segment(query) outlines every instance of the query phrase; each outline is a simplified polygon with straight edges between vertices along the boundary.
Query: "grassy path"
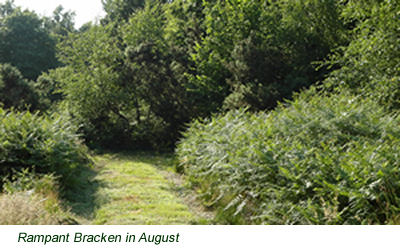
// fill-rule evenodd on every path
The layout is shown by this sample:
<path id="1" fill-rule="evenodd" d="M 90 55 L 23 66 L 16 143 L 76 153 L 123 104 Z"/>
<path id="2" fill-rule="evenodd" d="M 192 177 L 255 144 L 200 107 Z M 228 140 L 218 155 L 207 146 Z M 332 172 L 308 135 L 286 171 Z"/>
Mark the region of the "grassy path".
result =
<path id="1" fill-rule="evenodd" d="M 112 155 L 105 155 L 96 157 L 97 164 L 96 173 L 93 177 L 92 181 L 96 186 L 92 192 L 93 198 L 87 197 L 87 203 L 76 205 L 76 209 L 81 213 L 86 213 L 86 218 L 80 223 L 87 224 L 141 225 L 146 224 L 202 224 L 207 223 L 210 215 L 197 208 L 193 201 L 183 195 L 182 192 L 183 188 L 179 176 L 172 172 L 172 167 L 171 158 L 167 156 L 159 156 L 146 153 L 147 154 L 127 155 L 116 154 Z"/>

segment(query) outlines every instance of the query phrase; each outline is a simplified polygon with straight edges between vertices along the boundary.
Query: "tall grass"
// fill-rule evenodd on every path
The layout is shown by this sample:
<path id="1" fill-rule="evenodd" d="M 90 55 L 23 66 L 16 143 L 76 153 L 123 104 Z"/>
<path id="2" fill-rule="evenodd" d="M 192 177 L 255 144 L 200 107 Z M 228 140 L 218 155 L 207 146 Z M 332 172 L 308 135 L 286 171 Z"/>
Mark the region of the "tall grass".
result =
<path id="1" fill-rule="evenodd" d="M 59 195 L 59 191 L 57 178 L 52 175 L 40 175 L 24 170 L 13 175 L 10 179 L 6 179 L 3 185 L 3 192 L 0 196 L 0 225 L 45 225 L 68 224 L 75 224 L 76 222 L 72 217 L 72 215 L 62 205 Z"/>
<path id="2" fill-rule="evenodd" d="M 183 170 L 192 186 L 196 189 L 206 205 L 213 207 L 218 211 L 217 217 L 220 222 L 238 224 L 248 223 L 263 224 L 382 224 L 395 221 L 400 208 L 400 178 L 399 174 L 400 158 L 400 117 L 396 114 L 389 114 L 373 100 L 345 93 L 331 96 L 320 96 L 309 92 L 300 96 L 288 104 L 282 104 L 274 112 L 251 114 L 244 111 L 233 111 L 223 116 L 219 115 L 205 122 L 195 121 L 185 135 L 177 149 Z"/>

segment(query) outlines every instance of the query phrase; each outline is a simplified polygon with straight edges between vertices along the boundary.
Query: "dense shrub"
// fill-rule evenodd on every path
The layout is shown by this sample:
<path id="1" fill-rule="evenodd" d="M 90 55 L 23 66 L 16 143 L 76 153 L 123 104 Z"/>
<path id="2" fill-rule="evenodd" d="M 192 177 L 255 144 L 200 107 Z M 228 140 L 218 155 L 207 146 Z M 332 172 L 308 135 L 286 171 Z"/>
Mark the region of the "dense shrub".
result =
<path id="1" fill-rule="evenodd" d="M 207 204 L 216 208 L 219 220 L 228 223 L 305 224 L 356 224 L 398 222 L 398 211 L 400 207 L 399 168 L 400 128 L 398 115 L 389 114 L 373 100 L 345 93 L 328 97 L 316 95 L 312 91 L 307 94 L 303 94 L 288 105 L 282 105 L 271 113 L 250 114 L 243 111 L 230 112 L 224 116 L 217 116 L 205 122 L 194 122 L 179 145 L 177 151 L 182 169 Z"/>
<path id="2" fill-rule="evenodd" d="M 32 83 L 23 78 L 23 77 L 19 70 L 9 64 L 0 64 L 0 102 L 3 104 L 4 108 L 13 108 L 21 110 L 28 108 L 35 110 L 42 108 L 41 100 L 38 92 L 34 88 Z"/>
<path id="3" fill-rule="evenodd" d="M 49 118 L 28 112 L 17 112 L 7 111 L 0 109 L 0 176 L 12 175 L 14 171 L 20 171 L 27 168 L 31 169 L 34 168 L 37 173 L 54 173 L 59 176 L 63 187 L 70 188 L 77 184 L 75 180 L 80 168 L 89 162 L 85 148 L 79 142 L 78 137 L 75 133 L 76 128 L 68 121 L 60 117 Z"/>
<path id="4" fill-rule="evenodd" d="M 36 92 L 40 95 L 40 99 L 42 103 L 42 110 L 46 110 L 51 108 L 52 107 L 53 107 L 63 99 L 63 94 L 59 92 L 60 89 L 59 82 L 56 81 L 47 74 L 43 73 L 45 74 L 40 75 L 34 85 L 35 87 Z"/>

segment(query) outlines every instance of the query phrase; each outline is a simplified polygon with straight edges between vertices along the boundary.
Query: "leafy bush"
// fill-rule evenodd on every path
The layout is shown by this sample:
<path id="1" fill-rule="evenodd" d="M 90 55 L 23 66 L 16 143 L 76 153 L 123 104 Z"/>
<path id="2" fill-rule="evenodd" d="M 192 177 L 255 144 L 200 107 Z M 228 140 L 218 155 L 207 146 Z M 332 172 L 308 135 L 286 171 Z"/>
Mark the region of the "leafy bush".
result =
<path id="1" fill-rule="evenodd" d="M 6 108 L 15 108 L 20 110 L 24 109 L 28 106 L 32 109 L 36 110 L 42 108 L 42 105 L 40 97 L 38 93 L 34 88 L 31 82 L 29 82 L 25 79 L 23 77 L 19 70 L 9 64 L 0 64 L 0 101 L 4 106 Z"/>
<path id="2" fill-rule="evenodd" d="M 177 153 L 181 161 L 181 166 L 192 186 L 196 188 L 206 204 L 217 209 L 219 221 L 229 223 L 304 224 L 360 224 L 397 222 L 400 205 L 399 177 L 400 117 L 394 114 L 389 114 L 374 101 L 355 95 L 345 93 L 331 96 L 320 96 L 311 91 L 306 94 L 302 94 L 288 105 L 282 104 L 274 111 L 268 114 L 264 113 L 252 114 L 242 111 L 233 111 L 223 116 L 217 116 L 205 122 L 196 121 L 191 126 L 178 146 Z"/>
<path id="3" fill-rule="evenodd" d="M 59 92 L 60 89 L 59 82 L 55 81 L 52 77 L 45 73 L 38 77 L 38 78 L 35 84 L 35 90 L 37 91 L 41 98 L 43 108 L 41 109 L 48 109 L 60 102 L 63 98 L 63 94 Z"/>
<path id="4" fill-rule="evenodd" d="M 49 118 L 28 112 L 13 112 L 0 109 L 0 118 L 2 121 L 0 124 L 0 176 L 7 176 L 12 174 L 16 171 L 20 171 L 24 169 L 30 169 L 34 168 L 36 172 L 40 174 L 49 173 L 54 173 L 59 176 L 63 187 L 70 188 L 77 184 L 76 180 L 79 173 L 79 168 L 89 163 L 85 147 L 79 144 L 78 136 L 75 133 L 76 129 L 70 122 L 60 117 Z"/>

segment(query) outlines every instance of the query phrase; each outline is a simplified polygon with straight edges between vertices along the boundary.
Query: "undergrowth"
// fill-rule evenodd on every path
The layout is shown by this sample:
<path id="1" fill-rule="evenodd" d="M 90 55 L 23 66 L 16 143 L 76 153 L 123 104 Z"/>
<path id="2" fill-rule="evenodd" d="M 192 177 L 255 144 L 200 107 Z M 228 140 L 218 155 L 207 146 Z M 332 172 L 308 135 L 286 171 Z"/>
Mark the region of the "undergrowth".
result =
<path id="1" fill-rule="evenodd" d="M 87 148 L 79 142 L 79 137 L 76 133 L 77 128 L 68 120 L 60 116 L 54 116 L 50 117 L 42 115 L 38 113 L 7 111 L 0 108 L 0 176 L 4 177 L 12 174 L 16 171 L 21 171 L 25 169 L 35 169 L 35 173 L 44 174 L 53 173 L 60 177 L 59 180 L 62 185 L 63 189 L 74 188 L 80 184 L 77 180 L 82 168 L 90 165 Z"/>
<path id="2" fill-rule="evenodd" d="M 75 219 L 68 209 L 65 208 L 59 195 L 58 179 L 53 175 L 39 175 L 24 169 L 22 172 L 15 173 L 11 178 L 4 180 L 3 192 L 0 196 L 0 225 L 47 225 L 70 224 L 77 224 Z"/>
<path id="3" fill-rule="evenodd" d="M 250 114 L 243 110 L 216 116 L 206 121 L 195 121 L 185 135 L 177 149 L 181 169 L 206 205 L 216 209 L 218 222 L 233 224 L 378 224 L 395 223 L 400 209 L 399 172 L 400 158 L 398 152 L 400 148 L 400 117 L 396 114 L 390 114 L 373 100 L 346 93 L 330 96 L 316 95 L 312 90 L 299 96 L 293 101 L 287 104 L 281 104 L 276 110 L 269 113 Z"/>

